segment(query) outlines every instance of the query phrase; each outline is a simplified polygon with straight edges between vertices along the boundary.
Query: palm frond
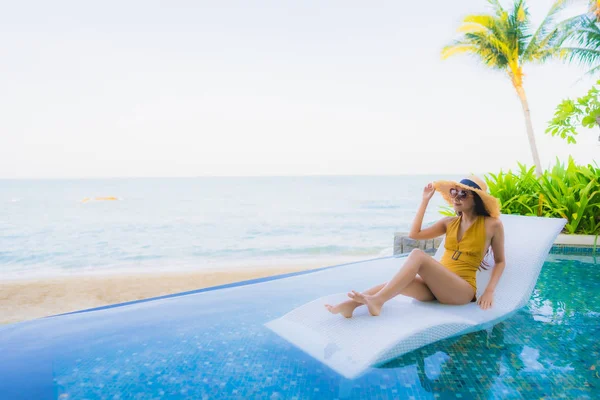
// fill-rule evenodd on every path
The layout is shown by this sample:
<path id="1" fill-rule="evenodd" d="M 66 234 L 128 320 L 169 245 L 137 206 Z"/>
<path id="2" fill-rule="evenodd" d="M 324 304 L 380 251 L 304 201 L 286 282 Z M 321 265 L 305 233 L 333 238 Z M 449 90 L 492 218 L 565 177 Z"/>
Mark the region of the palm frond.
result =
<path id="1" fill-rule="evenodd" d="M 600 72 L 600 64 L 590 70 L 586 72 L 586 75 L 594 75 L 599 72 Z"/>
<path id="2" fill-rule="evenodd" d="M 452 56 L 463 54 L 471 54 L 477 56 L 478 59 L 488 66 L 495 68 L 502 68 L 505 60 L 498 53 L 488 46 L 482 46 L 475 40 L 467 41 L 463 40 L 461 41 L 457 41 L 450 45 L 446 46 L 442 49 L 442 59 L 446 59 Z"/>
<path id="3" fill-rule="evenodd" d="M 464 24 L 460 25 L 457 31 L 463 33 L 479 33 L 486 32 L 490 29 L 480 24 L 476 23 L 462 23 Z"/>
<path id="4" fill-rule="evenodd" d="M 503 13 L 505 13 L 505 11 L 498 0 L 488 0 L 488 4 L 489 2 L 495 10 L 498 16 L 499 16 Z"/>
<path id="5" fill-rule="evenodd" d="M 564 33 L 568 35 L 563 42 L 572 43 L 577 43 L 578 45 L 586 47 L 594 44 L 600 42 L 600 26 L 594 19 L 584 15 L 579 21 L 570 25 L 567 32 Z"/>
<path id="6" fill-rule="evenodd" d="M 527 10 L 525 6 L 524 0 L 518 0 L 515 6 L 514 14 L 517 22 L 521 23 L 525 22 L 528 16 L 528 14 Z"/>
<path id="7" fill-rule="evenodd" d="M 486 65 L 499 68 L 503 68 L 510 61 L 511 55 L 510 49 L 507 44 L 496 37 L 492 34 L 488 33 L 469 33 L 465 35 L 465 40 L 470 43 L 476 45 L 479 50 L 479 53 Z"/>
<path id="8" fill-rule="evenodd" d="M 542 62 L 550 57 L 555 56 L 559 58 L 564 58 L 567 52 L 560 49 L 566 40 L 569 40 L 576 36 L 575 31 L 564 30 L 566 26 L 570 26 L 567 20 L 565 25 L 557 24 L 554 29 L 546 34 L 546 36 L 541 38 L 537 44 L 534 52 L 524 55 L 523 60 Z M 598 35 L 600 35 L 600 31 L 598 31 Z"/>
<path id="9" fill-rule="evenodd" d="M 600 36 L 600 29 L 597 25 L 596 23 L 592 22 L 591 24 L 586 27 L 582 27 L 577 30 L 577 32 L 574 32 L 574 39 L 575 37 L 577 41 L 584 40 L 588 35 L 593 35 Z"/>
<path id="10" fill-rule="evenodd" d="M 569 53 L 565 49 L 561 48 L 551 47 L 538 51 L 527 61 L 531 62 L 542 63 L 551 59 L 566 59 Z"/>
<path id="11" fill-rule="evenodd" d="M 497 37 L 491 33 L 470 33 L 465 36 L 471 37 L 479 42 L 483 46 L 489 46 L 500 54 L 507 58 L 511 58 L 511 49 L 509 44 Z"/>
<path id="12" fill-rule="evenodd" d="M 580 35 L 583 30 L 588 30 L 588 28 L 592 23 L 587 14 L 582 15 L 577 15 L 562 21 L 556 24 L 555 29 L 546 35 L 546 38 L 543 38 L 539 41 L 545 42 L 552 46 L 561 46 L 564 42 L 572 40 Z M 550 35 L 555 35 L 552 40 L 546 40 Z M 600 34 L 600 29 L 597 33 Z"/>
<path id="13" fill-rule="evenodd" d="M 582 65 L 593 67 L 586 74 L 590 75 L 598 71 L 598 66 L 600 66 L 600 23 L 596 21 L 595 17 L 589 14 L 580 16 L 579 20 L 574 20 L 566 24 L 566 30 L 560 35 L 564 36 L 560 38 L 561 49 L 565 52 L 565 56 L 570 62 L 577 61 Z"/>
<path id="14" fill-rule="evenodd" d="M 542 48 L 541 42 L 544 42 L 546 46 L 550 44 L 552 40 L 558 32 L 557 29 L 557 24 L 555 23 L 555 19 L 558 13 L 563 10 L 565 6 L 569 3 L 569 0 L 556 0 L 551 7 L 543 21 L 541 22 L 536 31 L 531 37 L 528 44 L 523 53 L 523 59 L 529 60 L 534 58 L 534 53 Z"/>
<path id="15" fill-rule="evenodd" d="M 557 24 L 563 31 L 573 31 L 577 29 L 582 29 L 586 27 L 595 22 L 594 18 L 588 14 L 580 14 L 566 19 L 562 21 Z"/>
<path id="16" fill-rule="evenodd" d="M 496 24 L 496 19 L 493 17 L 489 15 L 468 15 L 463 19 L 463 23 L 475 23 L 483 26 L 489 29 L 492 29 Z"/>
<path id="17" fill-rule="evenodd" d="M 570 61 L 579 61 L 583 65 L 589 66 L 594 65 L 600 63 L 600 45 L 598 48 L 570 47 L 563 47 L 562 50 L 566 52 Z"/>
<path id="18" fill-rule="evenodd" d="M 455 55 L 469 53 L 476 54 L 478 51 L 477 47 L 472 44 L 459 42 L 454 43 L 454 44 L 446 46 L 442 50 L 442 59 L 446 59 L 450 57 Z"/>
<path id="19" fill-rule="evenodd" d="M 529 14 L 524 0 L 516 0 L 514 6 L 506 22 L 507 40 L 511 48 L 511 53 L 510 58 L 518 58 L 526 46 L 529 38 L 528 32 L 530 23 L 529 20 Z"/>
<path id="20" fill-rule="evenodd" d="M 491 34 L 495 35 L 499 40 L 505 41 L 507 40 L 504 25 L 499 19 L 494 17 L 490 15 L 469 15 L 463 19 L 463 25 L 469 24 L 470 27 L 472 23 L 473 24 L 477 24 L 489 30 Z"/>

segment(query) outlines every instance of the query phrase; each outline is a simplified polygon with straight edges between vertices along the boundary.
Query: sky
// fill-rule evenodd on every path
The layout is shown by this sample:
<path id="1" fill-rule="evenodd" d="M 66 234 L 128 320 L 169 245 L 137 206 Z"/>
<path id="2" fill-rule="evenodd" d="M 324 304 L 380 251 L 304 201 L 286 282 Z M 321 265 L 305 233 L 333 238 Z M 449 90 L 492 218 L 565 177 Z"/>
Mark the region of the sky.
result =
<path id="1" fill-rule="evenodd" d="M 486 0 L 404 2 L 339 0 L 269 1 L 95 1 L 5 1 L 0 16 L 0 178 L 72 178 L 202 176 L 460 174 L 496 172 L 515 168 L 518 162 L 533 165 L 520 101 L 505 73 L 489 70 L 474 58 L 465 55 L 442 61 L 440 50 L 458 36 L 456 31 L 464 15 L 488 11 Z M 525 84 L 542 164 L 545 168 L 571 156 L 584 165 L 600 159 L 599 131 L 582 129 L 575 146 L 543 133 L 562 99 L 584 95 L 594 81 L 583 76 L 585 69 L 560 62 L 525 66 Z M 541 21 L 553 1 L 529 0 L 533 22 Z M 585 10 L 584 0 L 567 9 L 562 18 Z"/>

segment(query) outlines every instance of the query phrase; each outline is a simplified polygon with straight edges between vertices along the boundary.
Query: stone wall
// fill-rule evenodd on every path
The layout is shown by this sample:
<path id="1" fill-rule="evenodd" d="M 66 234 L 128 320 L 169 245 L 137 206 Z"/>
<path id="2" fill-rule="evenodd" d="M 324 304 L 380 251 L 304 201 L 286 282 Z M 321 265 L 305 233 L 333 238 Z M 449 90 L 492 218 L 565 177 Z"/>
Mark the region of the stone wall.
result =
<path id="1" fill-rule="evenodd" d="M 415 249 L 420 249 L 428 252 L 429 253 L 434 253 L 437 249 L 443 239 L 443 236 L 434 239 L 426 240 L 415 240 L 408 237 L 408 233 L 404 232 L 396 232 L 394 238 L 394 246 L 393 255 L 408 253 Z"/>

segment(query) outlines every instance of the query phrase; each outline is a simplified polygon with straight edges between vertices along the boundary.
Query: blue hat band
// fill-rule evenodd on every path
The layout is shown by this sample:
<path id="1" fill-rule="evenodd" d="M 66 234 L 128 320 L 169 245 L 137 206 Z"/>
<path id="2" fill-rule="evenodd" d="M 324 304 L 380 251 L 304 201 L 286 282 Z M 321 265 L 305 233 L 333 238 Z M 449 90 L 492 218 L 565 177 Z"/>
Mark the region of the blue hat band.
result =
<path id="1" fill-rule="evenodd" d="M 461 184 L 480 190 L 482 190 L 481 187 L 474 182 L 468 179 L 464 179 L 460 181 L 460 185 Z"/>

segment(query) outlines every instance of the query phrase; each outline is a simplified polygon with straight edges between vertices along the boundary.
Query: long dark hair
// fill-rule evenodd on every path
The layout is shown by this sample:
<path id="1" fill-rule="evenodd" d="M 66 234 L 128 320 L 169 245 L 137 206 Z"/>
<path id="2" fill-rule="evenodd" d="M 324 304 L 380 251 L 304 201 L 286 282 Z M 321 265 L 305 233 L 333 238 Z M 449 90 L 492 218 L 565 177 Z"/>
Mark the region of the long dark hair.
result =
<path id="1" fill-rule="evenodd" d="M 475 206 L 475 211 L 476 215 L 480 216 L 484 216 L 488 217 L 491 216 L 485 207 L 483 201 L 479 195 L 474 191 L 470 191 L 473 195 Z M 493 255 L 492 249 L 490 245 L 479 267 L 480 270 L 487 270 L 492 266 L 485 259 L 489 254 Z M 462 212 L 458 211 L 457 214 L 459 217 L 462 216 Z"/>
<path id="2" fill-rule="evenodd" d="M 473 197 L 475 205 L 475 211 L 476 215 L 481 216 L 487 216 L 487 217 L 491 216 L 485 207 L 483 201 L 479 195 L 474 191 L 470 191 L 473 195 Z M 458 211 L 457 213 L 458 217 L 462 215 L 462 212 Z"/>

